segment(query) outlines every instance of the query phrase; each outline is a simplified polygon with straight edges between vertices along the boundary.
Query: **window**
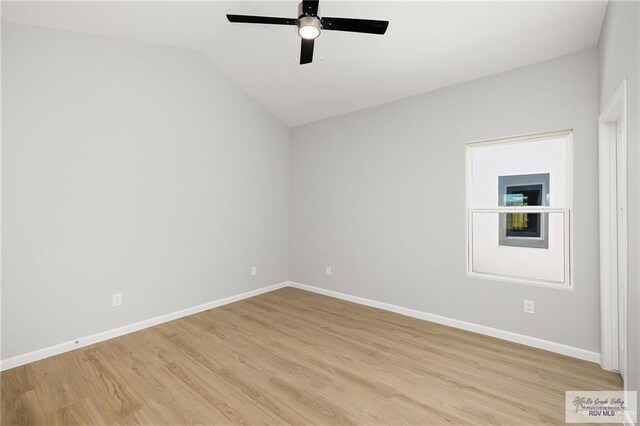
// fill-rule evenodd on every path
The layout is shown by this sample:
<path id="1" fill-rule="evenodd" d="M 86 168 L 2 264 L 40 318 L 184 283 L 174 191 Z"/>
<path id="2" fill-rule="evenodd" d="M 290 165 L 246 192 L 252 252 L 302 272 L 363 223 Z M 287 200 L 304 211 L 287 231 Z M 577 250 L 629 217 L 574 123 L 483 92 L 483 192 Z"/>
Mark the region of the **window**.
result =
<path id="1" fill-rule="evenodd" d="M 548 213 L 500 213 L 500 237 L 499 244 L 520 247 L 529 247 L 548 248 Z M 499 206 L 512 207 L 535 206 L 547 206 L 549 201 L 549 173 L 539 174 L 515 175 L 498 177 L 498 195 Z"/>
<path id="2" fill-rule="evenodd" d="M 563 288 L 571 287 L 570 266 L 570 173 L 571 131 L 560 132 L 471 143 L 467 144 L 468 265 L 467 272 L 473 276 Z"/>

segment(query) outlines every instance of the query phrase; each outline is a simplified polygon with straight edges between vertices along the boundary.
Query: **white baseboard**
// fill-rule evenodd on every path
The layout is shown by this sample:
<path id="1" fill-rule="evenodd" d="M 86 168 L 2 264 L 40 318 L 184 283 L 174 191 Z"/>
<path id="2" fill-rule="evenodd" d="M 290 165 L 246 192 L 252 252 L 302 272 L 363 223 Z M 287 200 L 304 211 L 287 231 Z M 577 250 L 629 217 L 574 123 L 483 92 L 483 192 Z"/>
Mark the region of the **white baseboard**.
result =
<path id="1" fill-rule="evenodd" d="M 477 333 L 548 351 L 592 362 L 599 363 L 600 357 L 599 353 L 537 338 L 459 320 L 399 306 L 325 289 L 295 282 L 289 282 L 289 286 L 332 297 L 355 303 L 393 312 L 407 316 L 416 318 Z"/>
<path id="2" fill-rule="evenodd" d="M 0 371 L 6 370 L 39 360 L 120 336 L 170 321 L 252 297 L 287 286 L 289 282 L 284 282 L 268 286 L 236 295 L 199 305 L 120 327 L 76 339 L 16 356 L 0 361 Z"/>
<path id="3" fill-rule="evenodd" d="M 600 357 L 599 353 L 541 339 L 476 324 L 386 303 L 294 282 L 284 282 L 192 307 L 120 327 L 16 356 L 0 361 L 0 371 L 16 367 L 120 336 L 197 313 L 289 286 L 363 305 L 369 306 L 424 320 L 486 335 L 521 344 L 597 363 Z"/>

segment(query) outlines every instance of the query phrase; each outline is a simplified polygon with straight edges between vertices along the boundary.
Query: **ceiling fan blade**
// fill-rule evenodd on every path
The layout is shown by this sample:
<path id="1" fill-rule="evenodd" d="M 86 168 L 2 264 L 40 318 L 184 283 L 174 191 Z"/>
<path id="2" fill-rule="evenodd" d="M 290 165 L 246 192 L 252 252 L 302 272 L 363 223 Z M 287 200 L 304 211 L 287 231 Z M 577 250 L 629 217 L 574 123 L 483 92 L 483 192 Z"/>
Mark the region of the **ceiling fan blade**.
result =
<path id="1" fill-rule="evenodd" d="M 319 3 L 319 0 L 303 0 L 302 3 L 302 13 L 308 15 L 317 16 Z"/>
<path id="2" fill-rule="evenodd" d="M 227 14 L 228 22 L 237 23 L 266 24 L 283 25 L 297 25 L 297 19 L 288 18 L 257 16 L 239 15 Z"/>
<path id="3" fill-rule="evenodd" d="M 385 35 L 389 22 L 388 21 L 361 19 L 344 18 L 324 17 L 321 20 L 322 26 L 322 30 L 328 30 L 343 31 L 365 33 Z"/>
<path id="4" fill-rule="evenodd" d="M 313 59 L 314 39 L 302 39 L 301 45 L 300 64 L 304 64 L 311 63 Z"/>

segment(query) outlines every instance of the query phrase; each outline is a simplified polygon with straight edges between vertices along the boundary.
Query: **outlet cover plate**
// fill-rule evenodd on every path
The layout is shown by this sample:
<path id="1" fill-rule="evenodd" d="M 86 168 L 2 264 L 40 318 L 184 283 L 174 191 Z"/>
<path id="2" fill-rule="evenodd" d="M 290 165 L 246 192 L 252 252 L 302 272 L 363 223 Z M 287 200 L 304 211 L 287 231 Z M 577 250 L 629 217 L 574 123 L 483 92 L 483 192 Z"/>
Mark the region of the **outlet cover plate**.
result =
<path id="1" fill-rule="evenodd" d="M 118 307 L 122 306 L 122 293 L 116 293 L 118 294 L 113 294 L 112 299 L 112 306 L 114 307 Z"/>
<path id="2" fill-rule="evenodd" d="M 530 300 L 524 300 L 523 307 L 524 314 L 525 313 L 530 314 L 534 314 L 535 312 L 535 308 L 534 301 Z"/>

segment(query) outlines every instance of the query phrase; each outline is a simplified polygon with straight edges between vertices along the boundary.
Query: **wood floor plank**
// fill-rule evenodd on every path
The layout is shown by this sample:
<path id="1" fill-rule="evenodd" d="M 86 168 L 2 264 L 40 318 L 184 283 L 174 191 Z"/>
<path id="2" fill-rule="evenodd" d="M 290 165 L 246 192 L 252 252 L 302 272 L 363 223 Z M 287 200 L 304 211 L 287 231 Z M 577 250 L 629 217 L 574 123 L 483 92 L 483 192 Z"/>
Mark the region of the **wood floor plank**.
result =
<path id="1" fill-rule="evenodd" d="M 121 424 L 125 425 L 228 424 L 337 424 L 492 424 L 563 424 L 565 390 L 620 390 L 620 375 L 602 370 L 595 364 L 485 336 L 291 288 L 285 288 L 0 373 L 1 421 L 3 425 L 32 425 Z"/>

